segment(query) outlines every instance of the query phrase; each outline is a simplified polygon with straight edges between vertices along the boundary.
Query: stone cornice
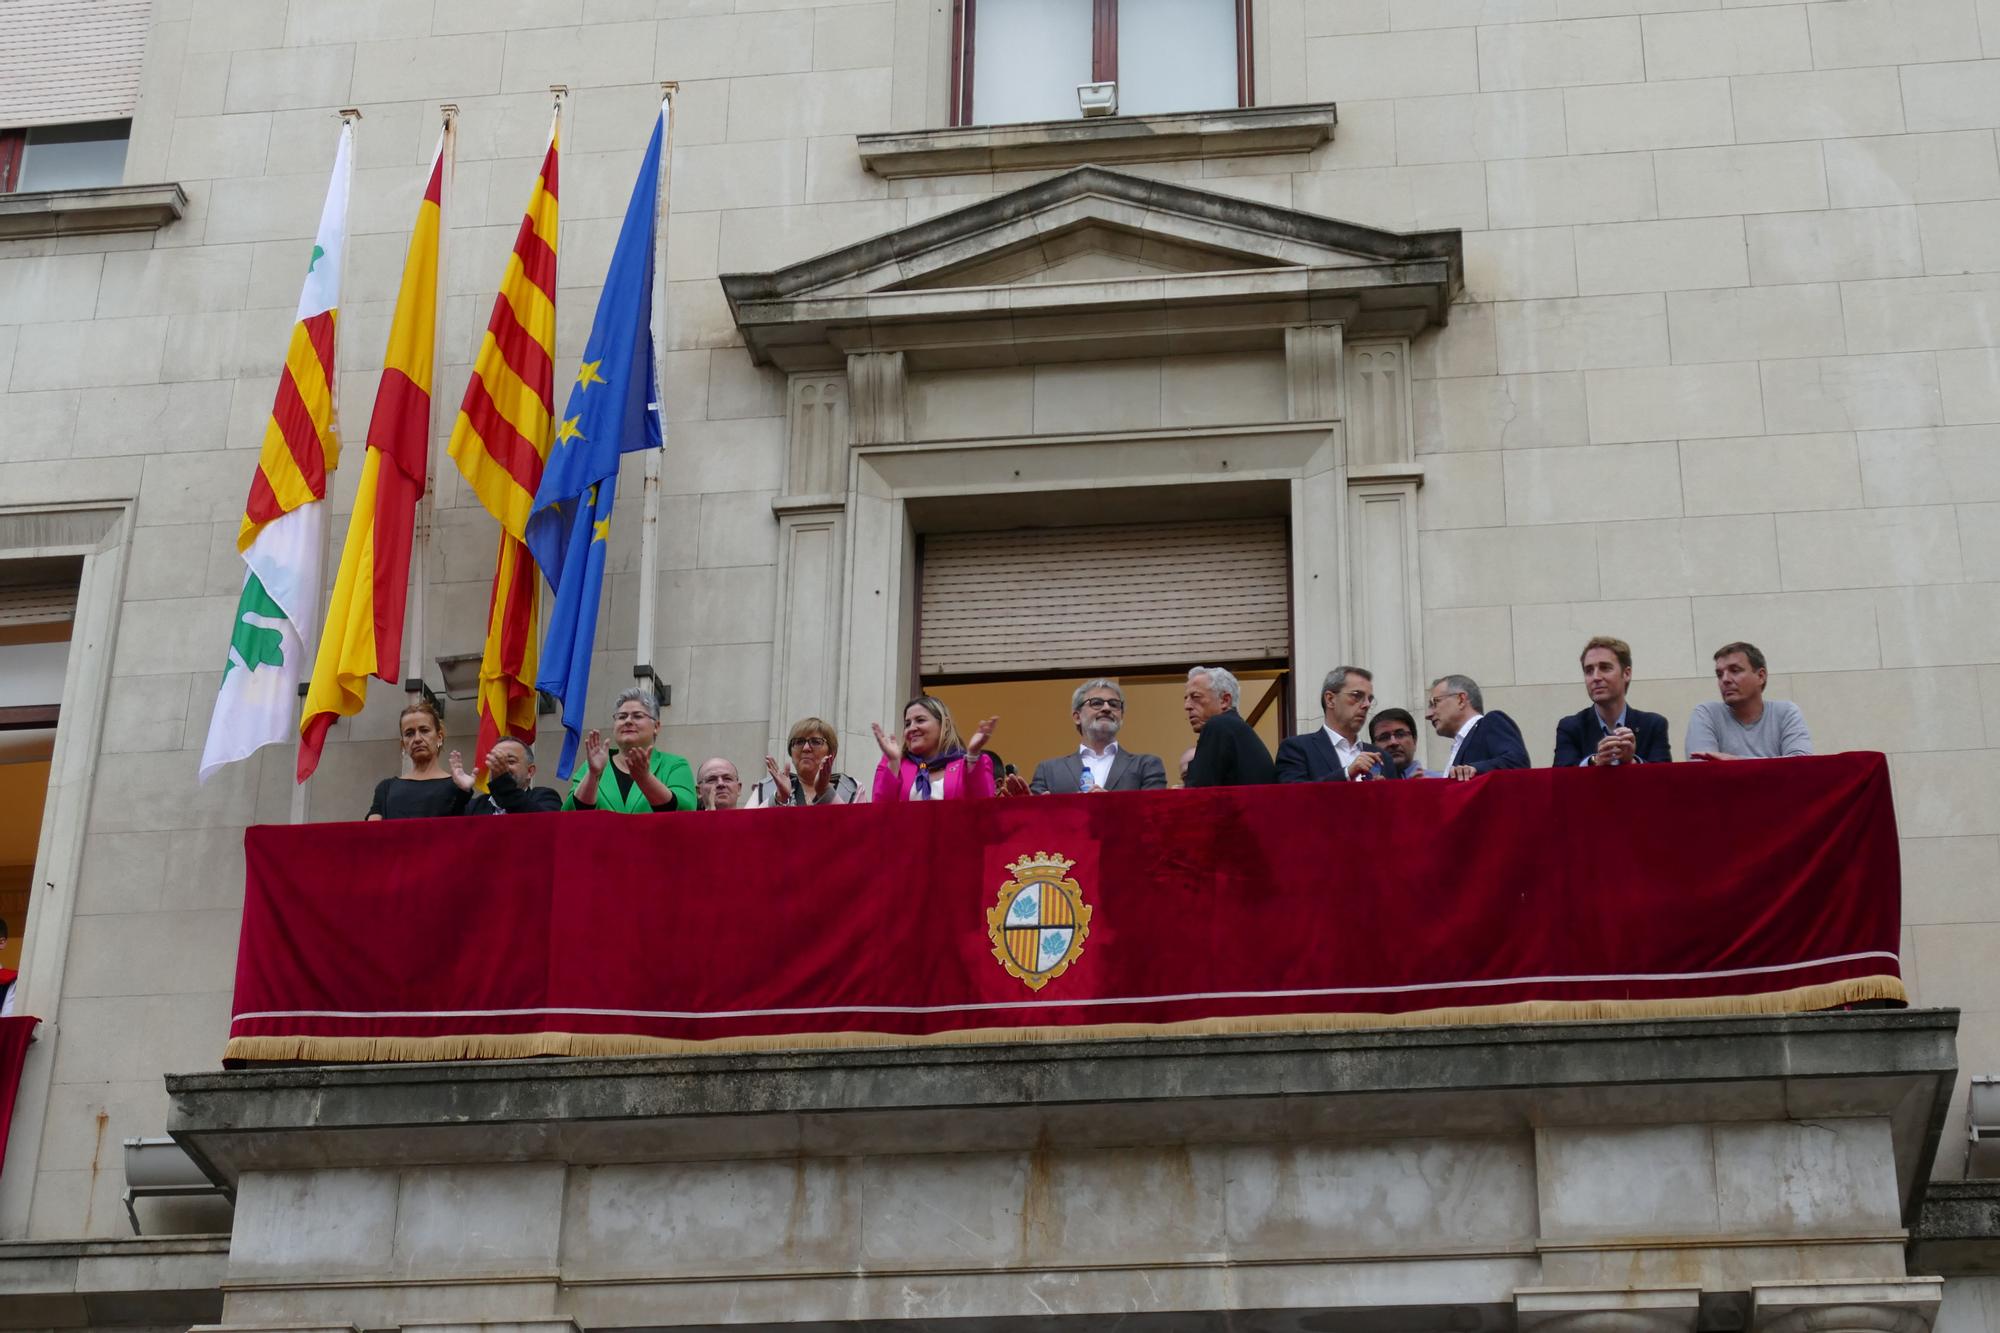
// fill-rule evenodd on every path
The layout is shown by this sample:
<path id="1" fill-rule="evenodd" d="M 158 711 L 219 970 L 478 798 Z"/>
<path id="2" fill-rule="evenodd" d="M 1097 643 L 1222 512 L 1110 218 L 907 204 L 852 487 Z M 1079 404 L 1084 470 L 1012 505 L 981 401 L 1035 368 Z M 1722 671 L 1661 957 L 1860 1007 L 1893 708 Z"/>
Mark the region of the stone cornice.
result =
<path id="1" fill-rule="evenodd" d="M 860 135 L 856 150 L 869 171 L 890 179 L 936 175 L 1219 156 L 1242 157 L 1309 151 L 1334 138 L 1338 112 L 1332 103 L 1136 116 L 1122 116 Z"/>
<path id="2" fill-rule="evenodd" d="M 46 1328 L 100 1329 L 119 1326 L 178 1327 L 215 1322 L 222 1316 L 222 1288 L 230 1242 L 228 1234 L 167 1237 L 0 1242 L 0 1289 L 10 1319 Z"/>
<path id="3" fill-rule="evenodd" d="M 1348 325 L 1350 336 L 1402 337 L 1443 321 L 1463 282 L 1462 240 L 1457 230 L 1400 234 L 1090 165 L 778 270 L 725 275 L 719 280 L 754 359 L 790 370 L 831 369 L 863 351 L 907 351 L 915 368 L 988 366 L 1108 356 L 1125 357 L 1281 346 L 1287 326 L 1335 321 Z M 1128 274 L 1080 281 L 993 281 L 994 262 L 1055 261 L 1080 237 L 1133 258 Z"/>
<path id="4" fill-rule="evenodd" d="M 2000 1180 L 1939 1181 L 1930 1182 L 1920 1213 L 1913 1226 L 1909 1246 L 1911 1272 L 1940 1273 L 1948 1277 L 2000 1275 Z"/>
<path id="5" fill-rule="evenodd" d="M 1878 1116 L 1892 1123 L 1904 1206 L 1911 1211 L 1929 1170 L 1955 1073 L 1956 1010 L 1906 1010 L 1783 1016 L 1394 1029 L 1309 1034 L 825 1050 L 707 1056 L 276 1068 L 169 1076 L 170 1133 L 217 1177 L 234 1180 L 240 1171 L 359 1161 L 585 1160 L 784 1151 L 868 1153 L 871 1143 L 907 1146 L 914 1134 L 942 1152 L 960 1132 L 982 1145 L 1033 1144 L 1050 1132 L 1073 1146 L 1160 1134 L 1163 1124 L 1192 1139 L 1295 1132 L 1354 1135 L 1518 1132 L 1523 1126 Z"/>
<path id="6" fill-rule="evenodd" d="M 188 201 L 179 183 L 163 183 L 0 194 L 0 240 L 154 230 L 182 218 Z"/>

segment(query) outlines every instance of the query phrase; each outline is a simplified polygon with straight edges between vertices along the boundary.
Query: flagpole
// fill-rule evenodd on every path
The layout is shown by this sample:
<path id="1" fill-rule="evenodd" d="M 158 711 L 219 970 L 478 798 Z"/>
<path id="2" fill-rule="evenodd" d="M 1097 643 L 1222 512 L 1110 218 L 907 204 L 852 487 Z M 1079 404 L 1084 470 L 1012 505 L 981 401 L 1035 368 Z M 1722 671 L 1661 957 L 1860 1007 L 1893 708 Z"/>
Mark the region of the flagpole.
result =
<path id="1" fill-rule="evenodd" d="M 665 387 L 660 365 L 661 348 L 665 345 L 666 263 L 674 119 L 673 107 L 679 83 L 663 82 L 662 114 L 665 118 L 657 200 L 651 319 L 652 375 L 656 401 L 648 404 L 657 416 L 662 447 L 644 451 L 640 542 L 639 599 L 633 676 L 649 682 L 657 699 L 665 692 L 653 664 L 659 531 L 664 446 L 667 434 L 664 407 Z"/>
<path id="2" fill-rule="evenodd" d="M 427 638 L 428 573 L 435 507 L 435 454 L 442 427 L 443 394 L 431 393 L 431 417 L 426 448 L 424 487 L 414 519 L 412 565 L 405 631 L 406 652 L 403 688 L 412 704 L 423 697 Z M 442 130 L 439 217 L 433 311 L 432 381 L 435 386 L 443 368 L 442 349 L 448 291 L 447 238 L 453 200 L 455 169 L 455 123 L 460 111 L 456 104 L 446 103 L 441 104 Z"/>
<path id="3" fill-rule="evenodd" d="M 534 600 L 534 623 L 543 634 L 547 630 L 549 609 L 548 600 L 550 590 L 545 587 L 546 580 L 537 573 L 530 577 Z M 550 90 L 554 103 L 550 143 L 557 143 L 564 108 L 569 92 L 568 84 L 551 84 Z M 559 243 L 553 247 L 551 274 L 551 303 L 555 302 L 560 283 L 560 253 L 562 248 Z M 541 695 L 538 688 L 534 695 L 535 738 L 539 740 L 541 705 Z M 555 387 L 551 385 L 551 411 L 557 407 L 554 397 Z M 560 222 L 556 239 L 560 241 Z"/>
<path id="4" fill-rule="evenodd" d="M 325 610 L 332 582 L 329 560 L 332 522 L 324 508 L 321 514 L 321 524 L 318 577 L 319 613 L 313 618 L 320 622 L 320 633 L 324 633 Z M 331 406 L 331 430 L 335 440 L 341 440 L 340 367 L 341 320 L 337 312 L 332 328 L 334 373 L 328 386 Z M 297 683 L 297 718 L 294 729 L 291 771 L 296 773 L 303 741 L 304 705 L 310 685 L 310 672 Z M 288 822 L 295 825 L 309 821 L 309 779 L 304 782 L 294 781 L 290 794 Z M 350 107 L 339 110 L 343 138 L 351 134 L 363 114 L 359 108 Z M 311 627 L 300 627 L 300 640 L 309 662 L 316 657 L 317 639 L 310 645 L 305 645 L 305 635 Z M 318 503 L 330 507 L 332 477 L 328 476 L 328 497 Z M 344 305 L 344 244 L 341 255 L 343 300 Z M 351 179 L 353 150 L 350 146 L 349 169 Z"/>

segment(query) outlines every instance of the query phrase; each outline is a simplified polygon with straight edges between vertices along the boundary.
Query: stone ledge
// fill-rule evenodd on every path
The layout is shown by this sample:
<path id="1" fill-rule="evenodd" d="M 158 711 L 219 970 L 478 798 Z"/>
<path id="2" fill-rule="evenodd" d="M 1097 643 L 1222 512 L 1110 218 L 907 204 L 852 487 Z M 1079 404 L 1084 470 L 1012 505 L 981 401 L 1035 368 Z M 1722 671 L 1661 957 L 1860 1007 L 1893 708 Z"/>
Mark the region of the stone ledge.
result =
<path id="1" fill-rule="evenodd" d="M 890 179 L 951 174 L 1183 159 L 1206 156 L 1244 157 L 1309 151 L 1333 138 L 1338 114 L 1331 103 L 1138 116 L 1105 117 L 860 135 L 856 150 L 869 171 Z"/>
<path id="2" fill-rule="evenodd" d="M 231 1238 L 224 1234 L 183 1237 L 0 1242 L 0 1327 L 99 1328 L 118 1326 L 164 1327 L 218 1321 L 222 1312 L 222 1286 Z"/>
<path id="3" fill-rule="evenodd" d="M 1956 1010 L 1906 1010 L 1784 1016 L 1503 1025 L 1252 1036 L 810 1050 L 761 1054 L 273 1068 L 169 1076 L 170 1131 L 215 1178 L 234 1181 L 242 1171 L 356 1163 L 659 1160 L 908 1151 L 913 1142 L 937 1152 L 1028 1146 L 1048 1139 L 1082 1147 L 1157 1141 L 1162 1134 L 1187 1142 L 1525 1132 L 1533 1127 L 1883 1117 L 1892 1125 L 1904 1212 L 1912 1216 L 1930 1170 L 1955 1074 Z"/>
<path id="4" fill-rule="evenodd" d="M 2000 1180 L 1931 1181 L 1908 1246 L 1910 1271 L 1954 1277 L 2000 1275 Z"/>
<path id="5" fill-rule="evenodd" d="M 54 191 L 0 194 L 0 240 L 155 230 L 183 217 L 188 200 L 179 183 L 166 183 Z"/>

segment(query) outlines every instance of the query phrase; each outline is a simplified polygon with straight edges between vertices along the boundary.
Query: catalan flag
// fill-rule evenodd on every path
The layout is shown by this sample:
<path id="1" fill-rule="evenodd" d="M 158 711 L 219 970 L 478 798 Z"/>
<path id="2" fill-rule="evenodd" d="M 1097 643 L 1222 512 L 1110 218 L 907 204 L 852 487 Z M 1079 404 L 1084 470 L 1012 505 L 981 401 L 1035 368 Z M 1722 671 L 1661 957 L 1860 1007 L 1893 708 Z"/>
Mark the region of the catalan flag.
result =
<path id="1" fill-rule="evenodd" d="M 399 679 L 415 510 L 424 490 L 428 461 L 444 152 L 441 138 L 412 233 L 369 428 L 361 478 L 305 707 L 297 777 L 302 783 L 316 768 L 328 729 L 337 718 L 361 711 L 369 674 L 393 683 Z"/>
<path id="2" fill-rule="evenodd" d="M 517 234 L 453 431 L 449 451 L 465 480 L 502 528 L 480 676 L 478 754 L 482 757 L 502 735 L 531 740 L 535 732 L 539 586 L 537 570 L 523 538 L 554 435 L 552 406 L 558 212 L 558 121 Z"/>
<path id="3" fill-rule="evenodd" d="M 225 765 L 290 738 L 305 654 L 302 630 L 318 617 L 326 483 L 339 458 L 333 404 L 336 328 L 352 166 L 353 127 L 342 125 L 335 161 L 276 394 L 238 533 L 238 547 L 247 568 L 199 771 L 202 782 Z"/>
<path id="4" fill-rule="evenodd" d="M 656 215 L 664 116 L 656 121 L 608 268 L 595 316 L 526 531 L 527 543 L 554 594 L 538 687 L 561 700 L 565 737 L 556 773 L 569 777 L 584 726 L 591 664 L 617 476 L 622 453 L 659 447 L 663 439 L 654 377 L 651 329 Z"/>

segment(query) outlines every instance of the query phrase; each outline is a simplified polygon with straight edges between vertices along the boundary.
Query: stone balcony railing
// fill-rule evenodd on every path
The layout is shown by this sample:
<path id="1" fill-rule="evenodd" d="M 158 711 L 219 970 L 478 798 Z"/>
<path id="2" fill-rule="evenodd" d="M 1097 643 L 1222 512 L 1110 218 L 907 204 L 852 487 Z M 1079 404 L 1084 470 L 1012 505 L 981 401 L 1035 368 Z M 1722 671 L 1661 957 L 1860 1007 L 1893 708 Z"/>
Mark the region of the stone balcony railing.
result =
<path id="1" fill-rule="evenodd" d="M 1924 1333 L 1941 1294 L 1938 1279 L 1906 1271 L 1905 1242 L 1922 1200 L 1955 1074 L 1953 1011 L 1870 1011 L 1812 1015 L 621 1059 L 251 1070 L 172 1077 L 172 1133 L 239 1198 L 224 1290 L 225 1328 L 492 1326 L 595 1329 L 866 1326 L 1052 1329 L 1130 1321 L 1178 1329 L 1565 1330 Z"/>

